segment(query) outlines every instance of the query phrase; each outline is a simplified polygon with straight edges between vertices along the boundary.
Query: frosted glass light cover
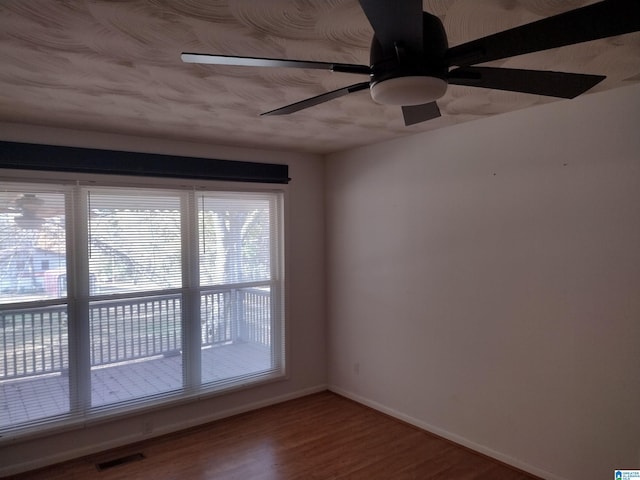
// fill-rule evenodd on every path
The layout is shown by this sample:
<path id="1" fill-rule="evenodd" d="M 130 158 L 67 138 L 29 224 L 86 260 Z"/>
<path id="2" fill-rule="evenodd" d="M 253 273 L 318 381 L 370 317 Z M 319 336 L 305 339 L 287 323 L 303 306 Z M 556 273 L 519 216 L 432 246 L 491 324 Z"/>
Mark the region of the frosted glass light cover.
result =
<path id="1" fill-rule="evenodd" d="M 445 94 L 447 87 L 447 82 L 437 77 L 421 76 L 407 76 L 388 79 L 371 85 L 371 95 L 374 101 L 381 104 L 390 105 L 399 105 L 403 106 L 418 105 L 428 103 L 440 98 Z"/>

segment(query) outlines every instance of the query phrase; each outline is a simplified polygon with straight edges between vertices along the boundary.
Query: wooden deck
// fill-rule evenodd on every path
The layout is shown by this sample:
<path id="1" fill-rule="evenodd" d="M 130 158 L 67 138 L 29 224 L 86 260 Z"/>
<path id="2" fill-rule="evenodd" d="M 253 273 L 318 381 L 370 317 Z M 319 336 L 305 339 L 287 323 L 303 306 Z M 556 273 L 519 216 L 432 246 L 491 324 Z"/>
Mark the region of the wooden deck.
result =
<path id="1" fill-rule="evenodd" d="M 460 480 L 532 480 L 538 478 L 507 466 L 332 393 L 324 392 L 272 406 L 173 434 L 17 476 L 14 480 L 57 480 L 80 479 L 120 480 L 151 479 L 158 480 L 181 479 L 218 480 L 352 479 L 411 480 L 443 479 Z M 121 458 L 141 453 L 145 458 L 128 463 L 118 463 Z M 99 463 L 116 466 L 100 471 L 96 468 Z"/>
<path id="2" fill-rule="evenodd" d="M 100 367 L 92 370 L 91 388 L 92 406 L 96 407 L 163 392 L 180 389 L 182 385 L 182 355 L 167 357 L 158 357 Z M 0 428 L 36 420 L 47 416 L 63 414 L 69 411 L 69 384 L 68 377 L 58 373 L 0 382 Z M 204 382 L 211 382 L 249 373 L 255 373 L 269 369 L 272 365 L 269 349 L 263 346 L 249 343 L 239 343 L 202 349 L 202 377 Z"/>

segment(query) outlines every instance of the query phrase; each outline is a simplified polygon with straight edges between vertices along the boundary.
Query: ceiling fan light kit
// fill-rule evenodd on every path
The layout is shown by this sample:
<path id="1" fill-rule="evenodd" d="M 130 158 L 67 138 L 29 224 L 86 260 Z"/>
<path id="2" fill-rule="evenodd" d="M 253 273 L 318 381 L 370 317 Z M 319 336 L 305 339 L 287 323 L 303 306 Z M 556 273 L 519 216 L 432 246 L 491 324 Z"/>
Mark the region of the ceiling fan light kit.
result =
<path id="1" fill-rule="evenodd" d="M 383 105 L 412 106 L 428 103 L 436 100 L 440 98 L 446 93 L 447 87 L 447 82 L 441 78 L 426 76 L 402 76 L 370 84 L 371 98 L 376 102 Z"/>
<path id="2" fill-rule="evenodd" d="M 370 66 L 311 61 L 187 53 L 182 54 L 183 61 L 190 63 L 263 67 L 308 68 L 342 72 L 369 76 L 369 82 L 364 81 L 263 113 L 268 116 L 290 114 L 369 87 L 371 98 L 379 104 L 401 106 L 406 126 L 439 117 L 440 111 L 435 101 L 445 95 L 448 85 L 460 85 L 518 92 L 563 98 L 573 98 L 587 91 L 606 77 L 601 75 L 501 68 L 475 65 L 525 54 L 640 31 L 640 0 L 605 0 L 572 10 L 449 48 L 445 31 L 439 18 L 422 10 L 422 0 L 358 0 L 374 32 L 370 54 Z"/>

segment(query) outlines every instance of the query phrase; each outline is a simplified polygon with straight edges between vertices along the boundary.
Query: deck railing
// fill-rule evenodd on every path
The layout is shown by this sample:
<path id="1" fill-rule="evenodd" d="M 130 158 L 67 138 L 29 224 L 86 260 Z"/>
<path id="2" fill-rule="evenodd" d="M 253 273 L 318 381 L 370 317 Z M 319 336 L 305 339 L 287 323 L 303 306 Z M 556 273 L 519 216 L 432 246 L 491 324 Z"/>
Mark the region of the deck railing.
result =
<path id="1" fill-rule="evenodd" d="M 68 347 L 66 307 L 57 306 L 36 309 L 4 312 L 0 313 L 0 330 L 2 351 L 0 355 L 0 379 L 16 378 L 62 371 L 68 368 Z"/>
<path id="2" fill-rule="evenodd" d="M 180 354 L 182 347 L 182 307 L 180 295 L 164 295 L 159 297 L 111 300 L 104 300 L 92 303 L 89 309 L 91 366 L 99 366 L 153 357 Z M 66 306 L 0 311 L 0 380 L 24 377 L 65 371 L 69 366 Z M 266 289 L 256 288 L 240 288 L 202 292 L 201 297 L 201 334 L 203 346 L 215 346 L 240 342 L 249 342 L 269 346 L 271 342 L 270 320 L 271 316 L 270 292 Z"/>
<path id="3" fill-rule="evenodd" d="M 171 355 L 180 351 L 182 339 L 181 328 L 181 299 L 179 295 L 173 295 L 142 299 L 116 300 L 101 301 L 90 305 L 90 326 L 91 366 L 97 366 L 161 355 Z"/>

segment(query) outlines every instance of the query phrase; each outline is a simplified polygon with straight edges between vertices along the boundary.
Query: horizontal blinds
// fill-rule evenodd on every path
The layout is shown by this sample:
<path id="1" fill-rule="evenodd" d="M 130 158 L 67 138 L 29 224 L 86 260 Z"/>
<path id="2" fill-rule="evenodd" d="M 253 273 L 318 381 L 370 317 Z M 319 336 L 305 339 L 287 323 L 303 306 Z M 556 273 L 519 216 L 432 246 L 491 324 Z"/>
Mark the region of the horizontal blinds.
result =
<path id="1" fill-rule="evenodd" d="M 67 292 L 67 239 L 66 228 L 68 191 L 64 186 L 17 184 L 0 184 L 0 396 L 3 400 L 3 409 L 0 418 L 0 432 L 12 429 L 19 424 L 23 430 L 42 423 L 67 421 L 71 413 L 70 378 L 59 373 L 69 370 L 69 338 Z M 27 377 L 39 377 L 41 381 L 32 383 L 23 381 Z"/>
<path id="2" fill-rule="evenodd" d="M 282 193 L 193 191 L 123 187 L 34 185 L 2 183 L 0 187 L 0 261 L 23 268 L 21 272 L 2 267 L 3 287 L 0 296 L 0 359 L 4 370 L 0 371 L 0 393 L 6 400 L 6 415 L 0 416 L 0 439 L 105 416 L 284 375 L 282 258 L 280 241 Z M 197 265 L 200 276 L 189 273 Z"/>
<path id="3" fill-rule="evenodd" d="M 278 317 L 277 303 L 273 301 L 273 294 L 276 290 L 273 284 L 272 265 L 276 257 L 275 243 L 271 239 L 275 219 L 276 203 L 273 195 L 241 193 L 201 193 L 198 197 L 200 277 L 203 348 L 201 354 L 202 382 L 220 384 L 231 381 L 235 377 L 244 379 L 248 382 L 252 379 L 280 369 L 282 352 L 274 338 L 276 330 L 273 319 Z M 215 365 L 223 359 L 217 357 L 216 345 L 229 345 L 237 342 L 248 361 L 223 372 L 219 371 Z"/>
<path id="4" fill-rule="evenodd" d="M 200 286 L 232 284 L 269 281 L 271 276 L 270 264 L 272 255 L 270 238 L 272 221 L 270 199 L 268 195 L 227 193 L 217 194 L 199 194 L 198 200 L 200 233 L 199 237 L 200 265 Z"/>
<path id="5" fill-rule="evenodd" d="M 44 300 L 58 299 L 66 296 L 66 265 L 65 190 L 63 186 L 51 186 L 20 184 L 5 184 L 0 187 L 0 304 Z"/>
<path id="6" fill-rule="evenodd" d="M 179 192 L 161 192 L 152 190 L 128 189 L 86 189 L 89 222 L 88 235 L 90 281 L 93 294 L 115 294 L 180 288 L 182 284 L 181 253 L 181 201 Z"/>

